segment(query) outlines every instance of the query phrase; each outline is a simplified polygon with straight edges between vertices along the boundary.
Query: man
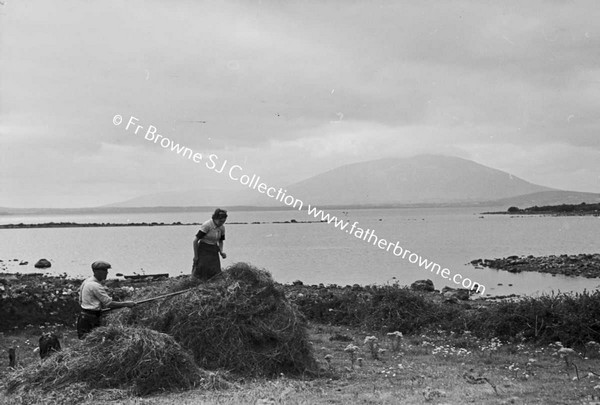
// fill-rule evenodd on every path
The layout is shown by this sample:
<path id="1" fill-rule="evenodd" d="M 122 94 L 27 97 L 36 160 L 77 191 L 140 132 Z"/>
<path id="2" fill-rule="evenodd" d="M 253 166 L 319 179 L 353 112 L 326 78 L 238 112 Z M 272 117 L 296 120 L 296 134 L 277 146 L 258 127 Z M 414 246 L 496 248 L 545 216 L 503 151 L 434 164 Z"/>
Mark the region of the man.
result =
<path id="1" fill-rule="evenodd" d="M 83 282 L 79 291 L 79 302 L 81 309 L 77 322 L 77 331 L 79 339 L 83 339 L 85 335 L 100 325 L 101 319 L 102 309 L 107 308 L 111 309 L 136 306 L 134 301 L 115 302 L 107 293 L 103 283 L 107 279 L 108 269 L 112 268 L 109 263 L 102 261 L 97 261 L 91 264 L 94 275 Z"/>

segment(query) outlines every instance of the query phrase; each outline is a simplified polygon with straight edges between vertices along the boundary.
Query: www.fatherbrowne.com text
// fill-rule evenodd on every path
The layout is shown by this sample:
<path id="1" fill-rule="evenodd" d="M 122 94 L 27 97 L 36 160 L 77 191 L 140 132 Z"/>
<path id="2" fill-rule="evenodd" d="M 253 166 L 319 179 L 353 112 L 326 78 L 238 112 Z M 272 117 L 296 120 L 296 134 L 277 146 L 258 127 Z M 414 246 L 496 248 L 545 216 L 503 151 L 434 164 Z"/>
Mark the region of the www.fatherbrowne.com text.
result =
<path id="1" fill-rule="evenodd" d="M 221 161 L 216 154 L 211 154 L 206 157 L 190 148 L 175 142 L 171 139 L 159 133 L 157 128 L 152 125 L 145 127 L 139 124 L 139 118 L 130 116 L 125 127 L 127 132 L 143 136 L 145 140 L 156 144 L 198 164 L 204 162 L 206 168 L 220 175 L 225 174 L 228 178 L 282 203 L 299 211 L 305 210 L 307 215 L 321 221 L 332 225 L 337 229 L 373 245 L 380 249 L 438 275 L 445 279 L 450 280 L 455 284 L 473 291 L 482 295 L 485 293 L 485 286 L 459 274 L 454 274 L 447 268 L 427 259 L 416 253 L 402 247 L 399 241 L 392 242 L 377 236 L 374 230 L 359 228 L 359 222 L 355 221 L 351 224 L 346 220 L 338 218 L 289 194 L 284 188 L 271 186 L 261 181 L 260 175 L 252 174 L 246 174 L 240 165 L 230 164 L 227 160 Z M 122 115 L 114 115 L 112 124 L 119 126 L 123 121 Z"/>

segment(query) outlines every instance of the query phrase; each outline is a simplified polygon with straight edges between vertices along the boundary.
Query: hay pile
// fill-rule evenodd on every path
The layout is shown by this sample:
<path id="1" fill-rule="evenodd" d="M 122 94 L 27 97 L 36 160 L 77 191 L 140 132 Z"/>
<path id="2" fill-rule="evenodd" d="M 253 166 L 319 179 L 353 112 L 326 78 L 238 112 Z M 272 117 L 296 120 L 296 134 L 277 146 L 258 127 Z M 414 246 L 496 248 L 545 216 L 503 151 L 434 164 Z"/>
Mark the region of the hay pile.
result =
<path id="1" fill-rule="evenodd" d="M 45 360 L 41 365 L 33 364 L 10 375 L 5 387 L 10 395 L 33 390 L 47 391 L 77 387 L 81 390 L 104 389 L 109 388 L 126 390 L 137 395 L 144 395 L 160 391 L 188 389 L 198 386 L 208 387 L 219 382 L 214 376 L 198 368 L 193 359 L 172 337 L 152 330 L 137 328 L 125 328 L 118 326 L 110 326 L 96 329 L 87 336 L 85 340 Z"/>
<path id="2" fill-rule="evenodd" d="M 129 311 L 122 311 L 114 318 L 125 324 L 142 326 L 162 332 L 174 337 L 181 345 L 192 352 L 198 365 L 207 369 L 223 369 L 244 375 L 269 376 L 282 373 L 297 374 L 311 373 L 315 368 L 315 362 L 308 339 L 305 319 L 295 306 L 288 301 L 281 290 L 277 288 L 269 273 L 245 263 L 236 263 L 208 283 L 198 283 L 189 278 L 172 287 L 173 291 L 196 286 L 192 291 L 163 300 L 138 306 Z"/>

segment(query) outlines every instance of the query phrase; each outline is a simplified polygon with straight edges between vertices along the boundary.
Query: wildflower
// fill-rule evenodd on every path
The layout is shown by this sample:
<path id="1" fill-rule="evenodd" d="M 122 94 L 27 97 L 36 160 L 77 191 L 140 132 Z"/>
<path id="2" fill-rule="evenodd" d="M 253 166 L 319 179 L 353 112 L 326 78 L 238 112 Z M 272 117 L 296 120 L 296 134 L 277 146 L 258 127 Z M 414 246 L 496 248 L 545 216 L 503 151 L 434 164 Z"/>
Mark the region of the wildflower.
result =
<path id="1" fill-rule="evenodd" d="M 391 342 L 391 347 L 392 351 L 398 351 L 400 347 L 401 340 L 403 336 L 401 332 L 397 331 L 393 332 L 387 333 L 387 336 L 390 338 Z"/>
<path id="2" fill-rule="evenodd" d="M 378 354 L 377 350 L 378 344 L 377 345 L 378 340 L 377 337 L 373 336 L 367 336 L 364 341 L 364 344 L 368 346 L 373 359 L 378 359 Z"/>
<path id="3" fill-rule="evenodd" d="M 563 347 L 556 352 L 562 357 L 579 356 L 577 352 L 574 350 L 570 348 Z"/>
<path id="4" fill-rule="evenodd" d="M 365 336 L 364 344 L 369 344 L 374 343 L 378 341 L 377 337 L 373 336 L 367 336 L 366 338 Z"/>
<path id="5" fill-rule="evenodd" d="M 331 361 L 333 357 L 331 354 L 327 354 L 324 358 L 328 364 L 329 368 L 331 368 Z"/>
<path id="6" fill-rule="evenodd" d="M 343 350 L 346 352 L 356 352 L 359 348 L 356 346 L 352 344 L 350 344 Z"/>
<path id="7" fill-rule="evenodd" d="M 343 350 L 349 354 L 352 367 L 354 367 L 356 352 L 357 352 L 359 348 L 356 346 L 352 344 L 350 344 Z"/>

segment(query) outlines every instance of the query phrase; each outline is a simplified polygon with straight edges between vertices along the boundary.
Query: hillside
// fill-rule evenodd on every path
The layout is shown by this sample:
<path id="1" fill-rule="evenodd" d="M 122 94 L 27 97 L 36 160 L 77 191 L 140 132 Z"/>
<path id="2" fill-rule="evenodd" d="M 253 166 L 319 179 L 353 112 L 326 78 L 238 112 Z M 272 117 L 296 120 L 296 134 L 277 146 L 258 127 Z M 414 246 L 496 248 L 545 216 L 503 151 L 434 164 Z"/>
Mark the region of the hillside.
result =
<path id="1" fill-rule="evenodd" d="M 491 207 L 506 209 L 511 206 L 522 206 L 592 203 L 600 202 L 600 194 L 557 190 L 531 183 L 505 172 L 461 158 L 436 155 L 423 155 L 409 158 L 393 158 L 356 163 L 342 166 L 290 185 L 269 185 L 277 188 L 281 187 L 287 190 L 287 195 L 291 195 L 309 204 L 323 206 L 352 206 L 356 207 L 375 206 L 393 207 L 398 206 L 446 206 L 451 205 Z M 95 212 L 121 212 L 156 211 L 209 209 L 213 207 L 275 208 L 286 208 L 282 203 L 255 190 L 232 182 L 228 185 L 236 188 L 227 190 L 203 189 L 163 192 L 146 195 L 100 207 L 76 209 L 34 209 L 0 208 L 0 212 L 7 214 Z"/>
<path id="2" fill-rule="evenodd" d="M 340 167 L 287 187 L 288 192 L 301 199 L 305 199 L 314 204 L 375 204 L 456 203 L 490 201 L 522 195 L 552 190 L 552 189 L 530 183 L 508 173 L 493 169 L 471 161 L 454 157 L 430 155 L 424 155 L 415 157 L 402 159 L 386 159 L 353 164 Z"/>

